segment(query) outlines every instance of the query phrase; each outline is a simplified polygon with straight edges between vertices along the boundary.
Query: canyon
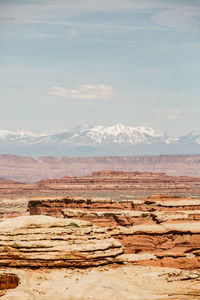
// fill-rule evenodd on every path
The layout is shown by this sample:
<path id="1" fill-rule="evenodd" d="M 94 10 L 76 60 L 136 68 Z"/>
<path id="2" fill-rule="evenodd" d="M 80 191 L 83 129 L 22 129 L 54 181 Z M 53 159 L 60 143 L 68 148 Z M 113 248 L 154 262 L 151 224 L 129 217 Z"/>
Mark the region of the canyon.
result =
<path id="1" fill-rule="evenodd" d="M 121 200 L 117 201 L 107 199 L 69 198 L 71 197 L 61 198 L 49 197 L 46 199 L 35 199 L 29 201 L 28 210 L 31 215 L 42 215 L 67 218 L 67 220 L 74 219 L 88 221 L 100 228 L 107 228 L 110 237 L 117 239 L 124 247 L 125 258 L 137 264 L 158 266 L 173 267 L 187 269 L 193 269 L 200 268 L 200 230 L 199 226 L 200 214 L 200 200 L 180 197 L 174 197 L 167 195 L 157 194 L 144 199 Z M 127 257 L 126 254 L 132 254 Z"/>
<path id="2" fill-rule="evenodd" d="M 146 156 L 115 156 L 87 157 L 40 157 L 36 159 L 28 156 L 20 156 L 8 154 L 0 154 L 0 178 L 21 182 L 32 183 L 43 179 L 54 178 L 58 178 L 65 175 L 72 176 L 85 176 L 90 173 L 105 170 L 144 172 L 165 173 L 172 176 L 185 176 L 200 177 L 200 154 L 192 155 L 168 155 Z"/>
<path id="3" fill-rule="evenodd" d="M 200 200 L 196 198 L 187 198 L 162 194 L 155 194 L 146 198 L 117 200 L 106 198 L 89 198 L 65 196 L 39 196 L 29 199 L 25 214 L 17 217 L 5 217 L 0 219 L 0 296 L 4 299 L 16 300 L 23 299 L 94 299 L 98 300 L 115 299 L 172 299 L 198 299 L 200 288 L 200 230 L 199 226 L 200 214 Z"/>
<path id="4" fill-rule="evenodd" d="M 174 299 L 198 299 L 200 292 L 200 229 L 199 225 L 200 217 L 200 178 L 196 177 L 167 175 L 166 173 L 136 172 L 113 170 L 102 170 L 93 172 L 85 176 L 72 177 L 67 174 L 59 178 L 42 179 L 34 183 L 25 183 L 13 180 L 0 179 L 0 186 L 1 195 L 0 200 L 1 205 L 0 214 L 0 296 L 4 299 L 90 299 L 100 300 L 113 299 Z"/>

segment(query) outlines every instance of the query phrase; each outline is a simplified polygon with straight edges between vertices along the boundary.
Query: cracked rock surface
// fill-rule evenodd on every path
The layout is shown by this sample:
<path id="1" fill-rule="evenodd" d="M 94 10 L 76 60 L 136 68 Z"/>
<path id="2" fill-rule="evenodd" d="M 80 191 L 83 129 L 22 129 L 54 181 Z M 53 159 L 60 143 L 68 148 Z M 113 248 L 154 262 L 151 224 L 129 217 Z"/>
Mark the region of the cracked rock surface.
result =
<path id="1" fill-rule="evenodd" d="M 22 216 L 4 220 L 0 224 L 0 266 L 21 267 L 85 267 L 102 265 L 112 263 L 116 261 L 116 257 L 124 252 L 124 249 L 120 242 L 108 235 L 106 229 L 93 226 L 89 221 L 60 219 L 47 216 Z"/>

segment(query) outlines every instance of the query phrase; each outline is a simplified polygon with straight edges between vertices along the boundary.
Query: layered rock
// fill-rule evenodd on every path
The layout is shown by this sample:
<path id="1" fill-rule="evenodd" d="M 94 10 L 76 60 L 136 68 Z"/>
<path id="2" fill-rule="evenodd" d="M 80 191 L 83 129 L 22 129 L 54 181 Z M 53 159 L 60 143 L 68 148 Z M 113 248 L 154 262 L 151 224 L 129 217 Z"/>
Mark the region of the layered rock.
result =
<path id="1" fill-rule="evenodd" d="M 35 159 L 28 157 L 4 154 L 0 154 L 0 178 L 12 179 L 23 182 L 32 182 L 51 177 L 60 177 L 66 174 L 70 176 L 84 176 L 91 172 L 103 170 L 113 170 L 147 172 L 165 172 L 169 175 L 182 176 L 193 176 L 200 177 L 200 155 L 169 155 L 147 156 L 126 156 L 118 157 L 114 156 L 94 157 L 79 157 L 75 158 L 69 157 L 42 157 Z"/>
<path id="2" fill-rule="evenodd" d="M 111 237 L 117 239 L 125 248 L 125 255 L 121 256 L 120 259 L 142 265 L 150 265 L 172 267 L 191 269 L 200 268 L 200 228 L 199 224 L 200 216 L 200 200 L 191 198 L 173 197 L 166 195 L 153 195 L 145 199 L 137 199 L 116 201 L 109 199 L 94 199 L 74 198 L 70 197 L 60 198 L 37 199 L 29 201 L 29 209 L 31 214 L 45 214 L 58 215 L 62 214 L 67 220 L 74 219 L 79 219 L 91 222 L 101 228 L 107 227 L 107 231 Z"/>
<path id="3" fill-rule="evenodd" d="M 0 224 L 0 266 L 13 267 L 84 267 L 95 266 L 117 262 L 116 258 L 124 252 L 122 245 L 115 239 L 110 236 L 106 229 L 92 226 L 90 222 L 77 220 L 68 220 L 45 216 L 24 216 L 4 220 Z"/>
<path id="4" fill-rule="evenodd" d="M 183 223 L 173 224 L 170 223 L 157 225 L 140 225 L 129 228 L 120 228 L 113 229 L 111 236 L 117 238 L 124 246 L 126 250 L 124 254 L 134 254 L 134 256 L 125 256 L 125 260 L 131 261 L 141 265 L 163 266 L 168 267 L 173 267 L 187 269 L 193 269 L 200 268 L 200 229 L 199 222 Z"/>
<path id="5" fill-rule="evenodd" d="M 64 197 L 50 196 L 52 197 L 36 197 L 29 201 L 28 205 L 28 209 L 31 215 L 36 215 L 40 214 L 61 217 L 62 215 L 62 210 L 66 208 L 73 209 L 81 209 L 93 211 L 97 211 L 108 210 L 106 211 L 115 210 L 129 210 L 133 209 L 132 204 L 133 206 L 133 200 L 128 200 L 116 201 L 112 199 L 98 198 L 84 198 L 72 197 L 68 196 Z"/>
<path id="6" fill-rule="evenodd" d="M 84 177 L 73 177 L 65 176 L 61 178 L 56 178 L 52 179 L 42 180 L 38 182 L 38 186 L 43 190 L 60 191 L 91 191 L 127 191 L 134 191 L 134 194 L 148 195 L 154 193 L 162 193 L 185 194 L 200 194 L 200 180 L 199 178 L 183 176 L 170 176 L 164 173 L 140 172 L 135 172 L 113 171 L 104 170 L 104 171 L 95 172 Z"/>
<path id="7" fill-rule="evenodd" d="M 80 194 L 91 193 L 93 197 L 95 193 L 107 193 L 116 197 L 120 195 L 129 194 L 142 197 L 147 196 L 153 193 L 167 193 L 179 195 L 200 195 L 200 178 L 181 176 L 170 176 L 164 173 L 138 172 L 108 171 L 101 171 L 99 172 L 95 172 L 84 177 L 72 177 L 66 176 L 59 178 L 54 178 L 40 181 L 34 184 L 19 183 L 2 180 L 0 184 L 1 195 L 26 194 L 48 194 L 57 193 Z"/>
<path id="8" fill-rule="evenodd" d="M 154 212 L 148 211 L 113 211 L 115 210 L 107 211 L 94 211 L 75 209 L 64 209 L 62 212 L 64 218 L 72 218 L 90 221 L 94 224 L 98 226 L 122 226 L 129 227 L 135 225 L 148 224 L 157 224 L 165 222 L 166 223 L 175 223 L 196 221 L 200 221 L 200 210 L 186 211 L 182 210 L 182 211 L 173 212 L 167 211 L 152 211 Z"/>
<path id="9" fill-rule="evenodd" d="M 37 215 L 39 214 L 71 218 L 86 220 L 90 221 L 99 226 L 116 226 L 114 225 L 129 226 L 143 224 L 156 224 L 164 222 L 171 222 L 192 221 L 192 220 L 196 221 L 200 220 L 200 200 L 191 198 L 175 197 L 167 195 L 161 195 L 153 195 L 145 199 L 132 199 L 122 200 L 106 199 L 92 198 L 64 197 L 38 197 L 29 201 L 28 208 L 31 215 Z"/>
<path id="10" fill-rule="evenodd" d="M 0 208 L 1 206 L 0 213 L 0 219 L 6 217 L 14 217 L 22 215 L 27 214 L 27 198 L 18 198 L 18 197 L 14 199 L 7 198 L 0 200 Z"/>

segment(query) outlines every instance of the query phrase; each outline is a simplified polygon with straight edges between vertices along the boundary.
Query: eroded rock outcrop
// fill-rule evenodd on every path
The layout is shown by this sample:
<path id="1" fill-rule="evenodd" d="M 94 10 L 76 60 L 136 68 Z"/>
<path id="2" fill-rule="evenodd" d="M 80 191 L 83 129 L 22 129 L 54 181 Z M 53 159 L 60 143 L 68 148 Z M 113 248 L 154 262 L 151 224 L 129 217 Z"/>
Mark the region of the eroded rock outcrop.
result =
<path id="1" fill-rule="evenodd" d="M 61 219 L 45 216 L 24 216 L 4 220 L 0 224 L 0 266 L 13 267 L 83 267 L 96 266 L 116 262 L 116 259 L 124 250 L 120 242 L 113 238 L 108 234 L 106 229 L 94 227 L 91 223 L 86 221 Z"/>
<path id="2" fill-rule="evenodd" d="M 66 208 L 73 209 L 81 209 L 93 211 L 112 210 L 117 210 L 121 209 L 125 210 L 129 210 L 133 209 L 132 204 L 133 206 L 133 200 L 128 200 L 116 201 L 111 199 L 97 198 L 93 198 L 95 199 L 90 198 L 66 197 L 57 197 L 53 196 L 51 197 L 38 197 L 29 201 L 28 208 L 31 215 L 41 214 L 60 217 L 62 216 L 62 210 Z"/>
<path id="3" fill-rule="evenodd" d="M 200 228 L 199 224 L 200 216 L 200 200 L 191 198 L 173 197 L 166 195 L 153 195 L 145 199 L 137 199 L 116 201 L 109 199 L 89 199 L 68 197 L 57 199 L 39 199 L 30 201 L 29 206 L 30 213 L 59 215 L 61 213 L 66 220 L 74 219 L 78 219 L 91 222 L 101 228 L 106 227 L 107 233 L 113 238 L 117 239 L 125 248 L 125 254 L 119 257 L 121 260 L 130 262 L 141 265 L 150 265 L 181 268 L 186 269 L 193 269 L 200 268 Z"/>
<path id="4" fill-rule="evenodd" d="M 151 225 L 140 225 L 129 228 L 120 227 L 112 230 L 111 236 L 116 238 L 125 246 L 125 254 L 134 254 L 134 256 L 123 256 L 125 260 L 135 262 L 136 264 L 145 265 L 172 267 L 187 269 L 193 269 L 200 268 L 200 229 L 199 222 L 190 222 L 192 223 L 187 223 Z"/>
<path id="5" fill-rule="evenodd" d="M 200 179 L 196 177 L 178 176 L 170 176 L 165 173 L 139 172 L 111 171 L 113 170 L 102 170 L 104 171 L 95 172 L 83 177 L 74 177 L 64 176 L 60 178 L 55 178 L 44 180 L 39 181 L 37 184 L 39 188 L 44 190 L 59 191 L 65 190 L 66 191 L 72 191 L 76 192 L 81 191 L 117 191 L 134 191 L 135 194 L 140 194 L 147 195 L 160 192 L 160 193 L 187 194 L 200 194 Z"/>
<path id="6" fill-rule="evenodd" d="M 138 195 L 147 196 L 153 193 L 166 193 L 184 195 L 200 195 L 200 178 L 196 177 L 178 176 L 171 176 L 164 173 L 140 172 L 116 171 L 106 170 L 104 171 L 95 172 L 82 177 L 76 177 L 64 176 L 60 178 L 51 178 L 39 181 L 33 184 L 13 182 L 12 181 L 4 180 L 0 181 L 0 187 L 1 193 L 7 195 L 22 194 L 26 194 L 30 193 L 37 194 L 67 193 L 72 194 L 77 193 L 96 192 L 100 193 L 106 191 L 114 195 L 119 193 L 123 194 L 125 191 L 134 195 Z M 44 177 L 48 178 L 52 174 L 50 173 Z M 8 168 L 5 169 L 8 173 Z M 57 173 L 56 176 L 60 176 Z M 66 172 L 65 174 L 70 174 Z M 41 170 L 42 172 L 42 165 Z"/>
<path id="7" fill-rule="evenodd" d="M 42 197 L 30 200 L 28 205 L 28 209 L 31 215 L 37 215 L 41 214 L 59 217 L 80 219 L 89 221 L 98 226 L 114 226 L 118 225 L 123 226 L 130 226 L 144 224 L 158 224 L 164 222 L 176 223 L 181 221 L 188 222 L 200 220 L 200 200 L 191 198 L 175 197 L 167 195 L 162 195 L 153 195 L 145 199 L 136 199 L 118 200 L 93 198 L 93 199 L 73 197 Z"/>
<path id="8" fill-rule="evenodd" d="M 16 274 L 8 273 L 0 273 L 0 290 L 4 290 L 16 288 L 17 287 L 19 283 L 19 279 L 17 275 Z"/>

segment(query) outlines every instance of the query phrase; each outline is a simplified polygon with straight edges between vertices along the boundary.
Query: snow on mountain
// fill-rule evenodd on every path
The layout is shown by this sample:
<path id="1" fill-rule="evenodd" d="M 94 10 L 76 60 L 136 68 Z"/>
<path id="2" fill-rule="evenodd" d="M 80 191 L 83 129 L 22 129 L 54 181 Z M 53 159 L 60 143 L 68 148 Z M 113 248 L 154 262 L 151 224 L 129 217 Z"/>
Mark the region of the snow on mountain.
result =
<path id="1" fill-rule="evenodd" d="M 110 142 L 116 143 L 123 144 L 123 143 L 128 144 L 149 143 L 164 139 L 165 135 L 159 131 L 147 126 L 135 127 L 126 126 L 120 123 L 116 124 L 116 125 L 108 127 L 101 126 L 97 126 L 92 129 L 88 131 L 87 135 L 97 143 L 100 144 Z"/>
<path id="2" fill-rule="evenodd" d="M 200 131 L 194 131 L 184 136 L 178 137 L 171 137 L 164 134 L 160 131 L 149 126 L 138 126 L 136 127 L 126 126 L 121 123 L 119 123 L 113 126 L 98 126 L 80 125 L 69 130 L 53 133 L 36 133 L 24 130 L 13 132 L 15 131 L 0 130 L 0 153 L 8 153 L 38 156 L 43 155 L 81 156 L 104 155 L 147 155 L 168 154 L 196 153 L 200 152 Z"/>
<path id="3" fill-rule="evenodd" d="M 36 133 L 26 130 L 20 130 L 15 132 L 13 131 L 4 130 L 0 130 L 0 139 L 2 138 L 6 138 L 10 136 L 23 137 L 36 137 L 44 135 L 44 133 Z"/>
<path id="4" fill-rule="evenodd" d="M 184 136 L 180 137 L 179 139 L 179 143 L 182 144 L 199 144 L 200 146 L 200 131 L 193 131 L 189 133 Z"/>

